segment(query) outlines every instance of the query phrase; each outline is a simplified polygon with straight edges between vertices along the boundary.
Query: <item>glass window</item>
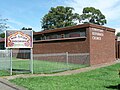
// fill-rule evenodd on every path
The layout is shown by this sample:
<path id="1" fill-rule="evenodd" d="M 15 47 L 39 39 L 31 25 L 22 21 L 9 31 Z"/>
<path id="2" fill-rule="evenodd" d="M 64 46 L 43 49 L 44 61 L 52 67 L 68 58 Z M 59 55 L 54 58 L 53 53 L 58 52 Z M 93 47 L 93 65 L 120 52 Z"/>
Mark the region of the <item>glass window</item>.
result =
<path id="1" fill-rule="evenodd" d="M 34 40 L 41 40 L 41 36 L 36 36 L 35 35 Z"/>
<path id="2" fill-rule="evenodd" d="M 67 38 L 78 37 L 85 37 L 86 35 L 86 30 L 84 29 L 79 29 L 81 30 L 78 29 L 76 30 L 74 30 L 61 32 L 57 33 L 59 32 L 55 33 L 50 34 L 52 33 L 50 33 L 42 35 L 38 35 L 34 37 L 34 40 L 40 40 L 53 39 Z"/>
<path id="3" fill-rule="evenodd" d="M 65 38 L 65 34 L 61 34 L 61 38 Z"/>
<path id="4" fill-rule="evenodd" d="M 70 34 L 69 32 L 69 37 L 80 37 L 80 32 L 71 32 Z"/>
<path id="5" fill-rule="evenodd" d="M 80 37 L 85 37 L 86 36 L 86 32 L 84 31 L 82 32 L 80 32 Z"/>
<path id="6" fill-rule="evenodd" d="M 55 34 L 51 35 L 47 35 L 46 38 L 47 39 L 57 39 L 57 35 Z"/>

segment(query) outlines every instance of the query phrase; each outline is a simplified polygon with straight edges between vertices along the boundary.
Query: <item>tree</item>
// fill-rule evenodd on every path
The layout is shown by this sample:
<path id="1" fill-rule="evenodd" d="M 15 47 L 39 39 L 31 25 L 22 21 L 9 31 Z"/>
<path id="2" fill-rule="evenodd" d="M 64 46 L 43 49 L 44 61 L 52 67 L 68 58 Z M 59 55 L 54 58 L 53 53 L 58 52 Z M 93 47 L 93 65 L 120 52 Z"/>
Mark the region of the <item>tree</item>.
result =
<path id="1" fill-rule="evenodd" d="M 107 23 L 107 20 L 106 20 L 104 15 L 103 15 L 99 9 L 95 9 L 94 7 L 86 7 L 83 9 L 83 13 L 84 14 L 80 15 L 80 22 L 85 23 L 91 23 L 101 25 L 103 25 Z"/>
<path id="2" fill-rule="evenodd" d="M 5 33 L 1 33 L 0 36 L 0 38 L 5 38 Z"/>
<path id="3" fill-rule="evenodd" d="M 1 38 L 5 38 L 5 33 L 2 32 L 8 28 L 8 27 L 6 23 L 6 21 L 9 19 L 6 19 L 0 18 L 0 36 Z"/>
<path id="4" fill-rule="evenodd" d="M 1 33 L 9 27 L 7 25 L 6 22 L 8 19 L 2 19 L 1 17 L 0 22 L 0 33 Z"/>
<path id="5" fill-rule="evenodd" d="M 118 36 L 120 37 L 120 32 L 119 32 L 115 35 Z"/>
<path id="6" fill-rule="evenodd" d="M 28 28 L 24 27 L 20 30 L 32 30 L 32 28 Z"/>
<path id="7" fill-rule="evenodd" d="M 35 32 L 32 28 L 28 28 L 24 27 L 20 30 L 33 30 L 31 31 Z"/>
<path id="8" fill-rule="evenodd" d="M 70 7 L 58 6 L 56 8 L 52 7 L 51 8 L 49 12 L 47 12 L 49 13 L 45 15 L 42 19 L 42 28 L 45 30 L 53 29 L 58 28 L 70 26 L 76 25 L 78 23 L 73 22 L 77 20 L 79 21 L 79 14 L 75 13 L 73 13 L 74 8 Z"/>

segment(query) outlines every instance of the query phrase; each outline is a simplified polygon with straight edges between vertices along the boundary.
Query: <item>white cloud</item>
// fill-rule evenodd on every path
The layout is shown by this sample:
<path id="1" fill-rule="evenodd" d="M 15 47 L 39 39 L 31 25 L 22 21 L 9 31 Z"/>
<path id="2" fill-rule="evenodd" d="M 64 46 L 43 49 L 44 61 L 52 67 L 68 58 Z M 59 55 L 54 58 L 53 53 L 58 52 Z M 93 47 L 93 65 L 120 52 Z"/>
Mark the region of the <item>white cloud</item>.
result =
<path id="1" fill-rule="evenodd" d="M 80 13 L 81 14 L 84 7 L 91 7 L 91 6 L 96 8 L 99 9 L 100 9 L 100 10 L 106 17 L 109 21 L 114 20 L 119 18 L 120 8 L 120 4 L 119 6 L 120 1 L 118 0 L 69 0 L 65 1 L 66 5 L 69 6 L 70 6 L 75 8 L 75 12 Z"/>
<path id="2" fill-rule="evenodd" d="M 68 0 L 66 1 L 65 2 L 66 6 L 69 6 L 74 8 L 77 13 L 81 14 L 84 7 L 96 7 L 94 8 L 98 9 L 106 16 L 107 22 L 110 27 L 115 27 L 115 25 L 112 26 L 110 23 L 113 22 L 117 24 L 120 24 L 115 22 L 119 20 L 120 20 L 120 7 L 119 3 L 120 5 L 120 0 Z M 116 28 L 118 27 L 114 28 L 118 30 L 116 30 L 117 32 L 120 31 L 120 28 Z"/>

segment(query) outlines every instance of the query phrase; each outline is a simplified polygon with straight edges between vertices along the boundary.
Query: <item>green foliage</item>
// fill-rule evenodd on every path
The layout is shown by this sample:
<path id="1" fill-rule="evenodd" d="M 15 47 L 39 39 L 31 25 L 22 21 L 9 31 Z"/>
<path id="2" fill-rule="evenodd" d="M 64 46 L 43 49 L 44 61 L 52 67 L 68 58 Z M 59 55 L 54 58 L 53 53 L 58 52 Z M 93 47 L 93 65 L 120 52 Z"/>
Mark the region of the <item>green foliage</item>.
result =
<path id="1" fill-rule="evenodd" d="M 0 36 L 1 38 L 5 38 L 5 33 L 1 33 Z"/>
<path id="2" fill-rule="evenodd" d="M 0 70 L 0 76 L 9 76 L 11 74 L 7 71 Z"/>
<path id="3" fill-rule="evenodd" d="M 32 30 L 32 28 L 28 28 L 24 27 L 20 30 Z"/>
<path id="4" fill-rule="evenodd" d="M 99 9 L 95 9 L 94 7 L 86 7 L 83 9 L 83 13 L 84 14 L 80 15 L 80 22 L 85 23 L 91 23 L 101 25 L 103 25 L 107 23 L 107 20 L 106 20 L 104 15 L 103 15 Z"/>
<path id="5" fill-rule="evenodd" d="M 9 19 L 0 19 L 0 33 L 7 29 L 8 27 L 6 23 L 6 21 Z"/>
<path id="6" fill-rule="evenodd" d="M 39 77 L 23 78 L 18 78 L 10 81 L 13 82 L 21 86 L 23 86 L 29 89 L 30 90 L 40 90 L 38 89 L 45 90 L 49 90 L 47 89 L 52 90 L 115 90 L 113 89 L 118 90 L 117 87 L 118 89 L 118 84 L 120 84 L 120 81 L 118 75 L 118 69 L 120 68 L 120 64 L 119 63 L 117 64 L 103 68 L 98 69 L 82 73 L 73 75 L 63 76 L 59 76 L 49 77 L 51 76 Z"/>
<path id="7" fill-rule="evenodd" d="M 75 13 L 73 13 L 74 8 L 70 7 L 58 6 L 56 8 L 52 7 L 51 8 L 49 12 L 47 12 L 49 13 L 45 15 L 42 19 L 42 27 L 45 31 L 46 30 L 52 29 L 65 27 L 70 26 L 72 26 L 78 24 L 73 21 L 79 20 L 79 14 Z"/>
<path id="8" fill-rule="evenodd" d="M 24 27 L 20 30 L 33 30 L 31 31 L 35 32 L 32 28 L 28 28 Z"/>
<path id="9" fill-rule="evenodd" d="M 70 26 L 76 25 L 78 21 L 82 23 L 91 23 L 101 25 L 103 25 L 107 23 L 107 20 L 106 20 L 104 15 L 103 15 L 99 9 L 95 9 L 94 7 L 86 7 L 83 9 L 83 13 L 84 14 L 80 15 L 77 13 L 73 13 L 74 8 L 70 7 L 58 6 L 57 7 L 53 8 L 55 7 L 51 7 L 50 11 L 43 17 L 41 23 L 42 23 L 42 27 L 45 31 L 46 30 L 52 29 L 65 27 Z"/>
<path id="10" fill-rule="evenodd" d="M 120 32 L 119 31 L 116 35 L 116 36 L 120 36 Z"/>

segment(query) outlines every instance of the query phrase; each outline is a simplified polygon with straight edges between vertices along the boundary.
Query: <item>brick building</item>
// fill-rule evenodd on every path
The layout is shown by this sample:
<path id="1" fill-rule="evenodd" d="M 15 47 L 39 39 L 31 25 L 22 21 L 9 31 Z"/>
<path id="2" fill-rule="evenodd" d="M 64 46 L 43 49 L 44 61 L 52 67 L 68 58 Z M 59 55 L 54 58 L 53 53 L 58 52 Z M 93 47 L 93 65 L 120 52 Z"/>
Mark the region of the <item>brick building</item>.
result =
<path id="1" fill-rule="evenodd" d="M 120 37 L 117 37 L 116 40 L 116 58 L 119 59 L 120 59 Z"/>
<path id="2" fill-rule="evenodd" d="M 73 54 L 81 53 L 84 54 L 89 54 L 89 60 L 87 63 L 87 64 L 92 65 L 104 63 L 111 62 L 115 61 L 116 58 L 120 58 L 120 41 L 116 42 L 116 48 L 115 45 L 115 30 L 111 28 L 106 27 L 93 24 L 81 24 L 83 25 L 78 25 L 70 27 L 62 28 L 51 30 L 47 30 L 39 32 L 35 32 L 34 35 L 33 53 L 36 54 L 40 54 L 63 53 L 67 52 Z M 4 49 L 4 39 L 0 39 L 0 49 Z M 116 51 L 116 55 L 115 53 Z"/>
<path id="3" fill-rule="evenodd" d="M 40 32 L 35 32 L 34 35 L 34 43 L 33 50 L 34 54 L 58 53 L 62 53 L 66 52 L 71 53 L 89 53 L 89 64 L 92 65 L 98 64 L 111 62 L 115 61 L 116 57 L 115 56 L 115 30 L 111 28 L 106 27 L 93 24 L 81 24 L 83 25 L 79 25 L 70 27 L 62 28 L 51 30 L 47 30 Z"/>

